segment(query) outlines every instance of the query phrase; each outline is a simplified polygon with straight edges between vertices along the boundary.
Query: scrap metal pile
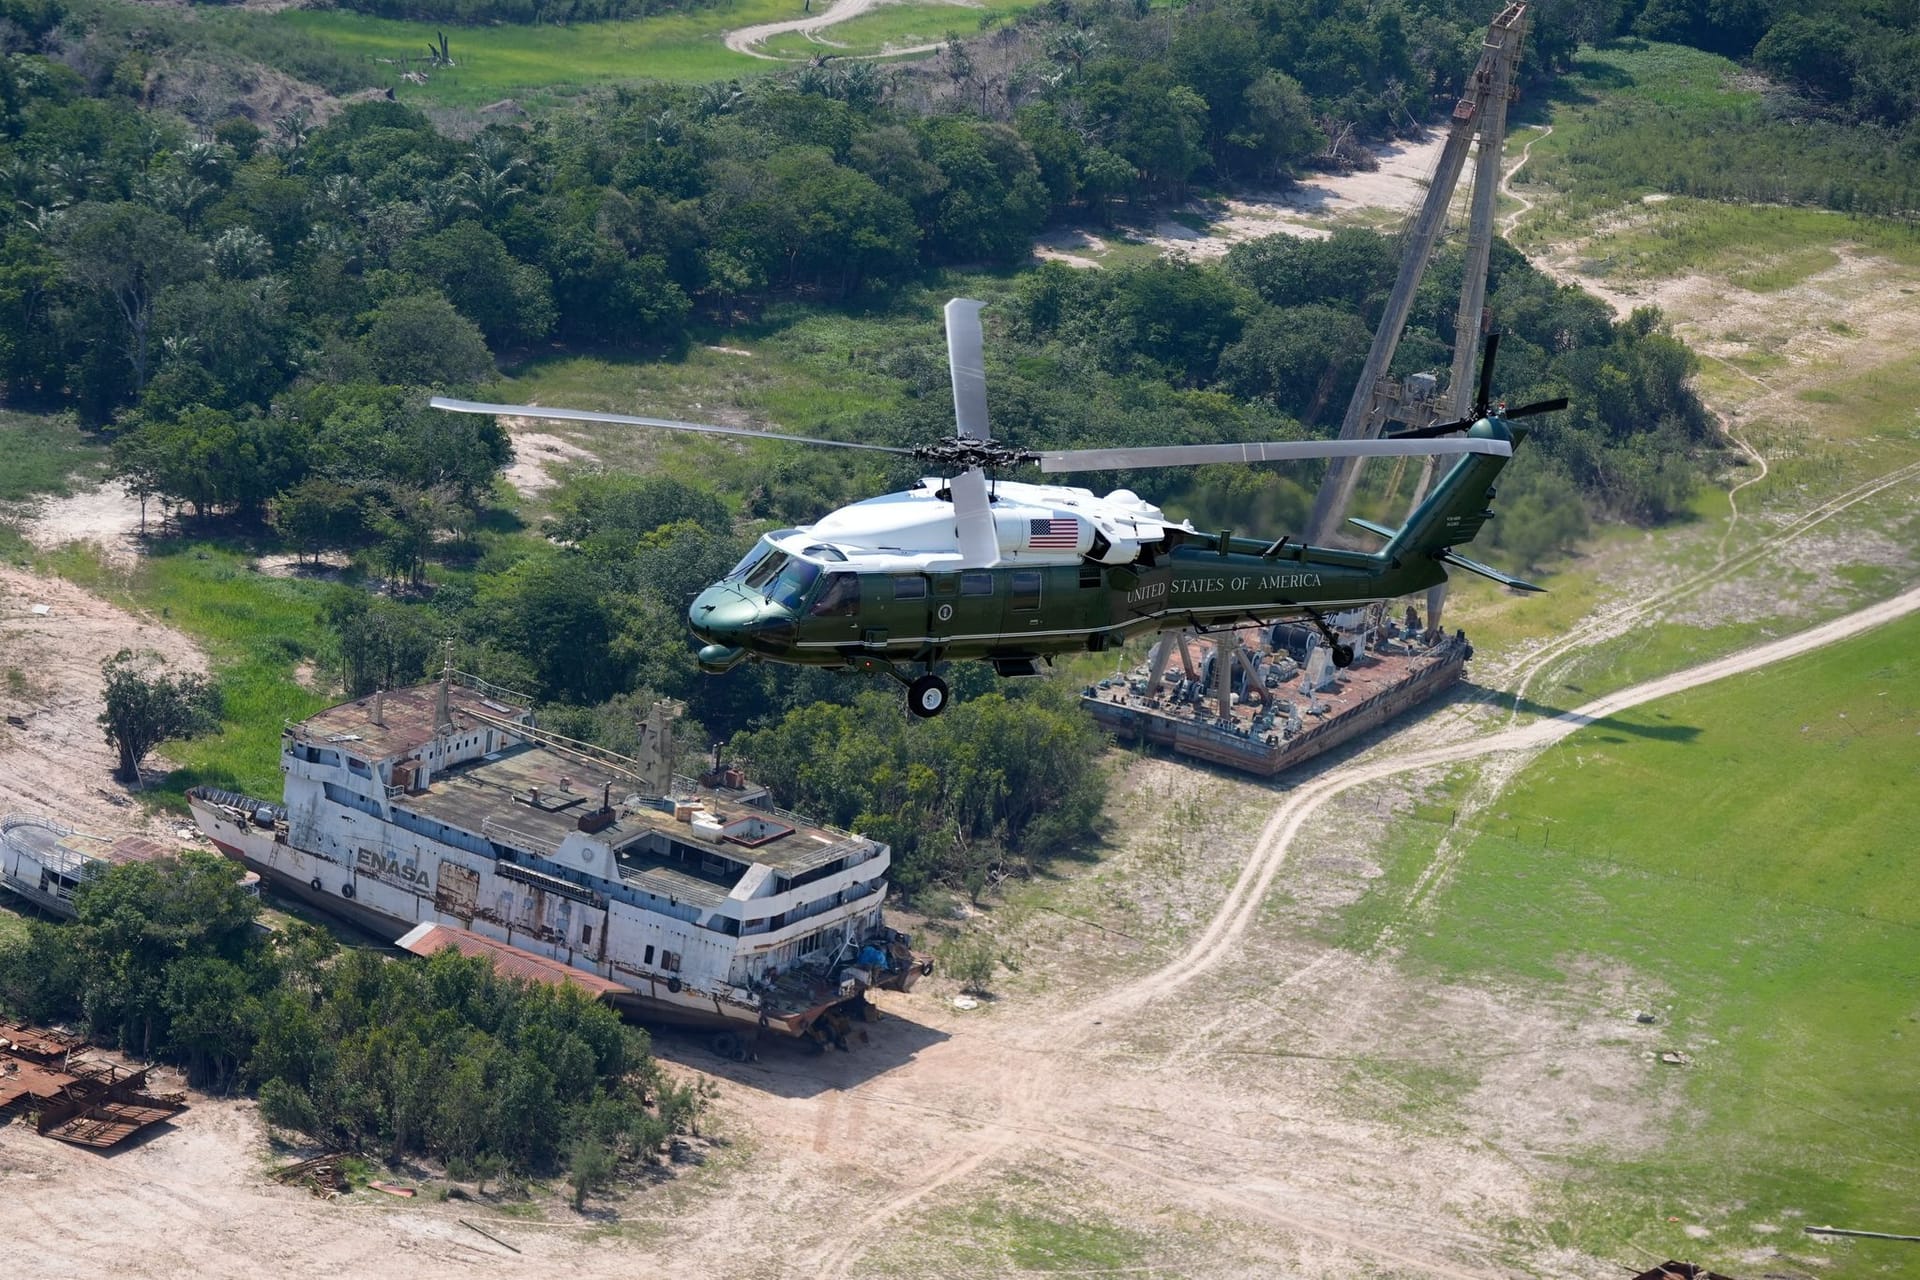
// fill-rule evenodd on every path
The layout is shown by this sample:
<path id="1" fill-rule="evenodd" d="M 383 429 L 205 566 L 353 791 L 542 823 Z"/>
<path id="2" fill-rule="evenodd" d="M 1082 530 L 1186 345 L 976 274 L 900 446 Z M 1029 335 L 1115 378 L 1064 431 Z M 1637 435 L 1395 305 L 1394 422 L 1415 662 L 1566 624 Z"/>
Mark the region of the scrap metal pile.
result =
<path id="1" fill-rule="evenodd" d="M 170 1119 L 187 1107 L 183 1095 L 149 1092 L 147 1068 L 126 1068 L 99 1058 L 83 1057 L 84 1043 L 79 1037 L 58 1031 L 0 1022 L 0 1123 L 18 1116 L 32 1116 L 38 1134 L 71 1143 L 102 1149 L 114 1147 L 144 1129 Z"/>

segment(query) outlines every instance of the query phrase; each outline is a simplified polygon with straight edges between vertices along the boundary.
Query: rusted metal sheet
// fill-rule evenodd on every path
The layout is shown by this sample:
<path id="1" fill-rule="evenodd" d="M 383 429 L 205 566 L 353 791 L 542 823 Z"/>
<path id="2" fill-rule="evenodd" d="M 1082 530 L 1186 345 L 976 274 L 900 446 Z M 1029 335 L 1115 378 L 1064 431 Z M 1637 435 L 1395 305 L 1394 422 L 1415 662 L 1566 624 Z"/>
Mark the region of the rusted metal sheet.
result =
<path id="1" fill-rule="evenodd" d="M 505 975 L 553 985 L 572 984 L 597 997 L 603 997 L 628 990 L 621 984 L 526 950 L 448 925 L 424 924 L 410 931 L 396 942 L 399 947 L 419 956 L 430 956 L 450 947 L 464 954 L 487 959 L 497 971 Z"/>
<path id="2" fill-rule="evenodd" d="M 478 872 L 449 860 L 443 860 L 440 865 L 435 900 L 436 909 L 442 914 L 471 921 L 476 911 L 479 880 Z"/>
<path id="3" fill-rule="evenodd" d="M 22 1112 L 37 1112 L 36 1129 L 41 1135 L 96 1148 L 112 1147 L 145 1128 L 163 1122 L 186 1108 L 183 1099 L 148 1093 L 146 1069 L 124 1068 L 103 1060 L 76 1057 L 83 1044 L 77 1037 L 33 1027 L 0 1023 L 0 1117 Z"/>

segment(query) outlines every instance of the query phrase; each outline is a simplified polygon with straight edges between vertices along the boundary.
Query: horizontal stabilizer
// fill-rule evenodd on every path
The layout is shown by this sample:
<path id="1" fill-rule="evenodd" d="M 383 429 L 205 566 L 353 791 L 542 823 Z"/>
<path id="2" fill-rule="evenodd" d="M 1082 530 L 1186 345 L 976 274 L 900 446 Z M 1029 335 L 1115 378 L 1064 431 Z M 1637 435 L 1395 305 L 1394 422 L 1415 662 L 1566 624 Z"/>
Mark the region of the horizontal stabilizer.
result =
<path id="1" fill-rule="evenodd" d="M 1369 532 L 1390 540 L 1396 535 L 1398 531 L 1373 521 L 1357 517 L 1348 517 L 1347 522 Z"/>
<path id="2" fill-rule="evenodd" d="M 1492 567 L 1469 559 L 1451 551 L 1447 551 L 1436 557 L 1443 563 L 1472 572 L 1508 587 L 1526 592 L 1543 593 L 1545 588 L 1508 575 Z"/>

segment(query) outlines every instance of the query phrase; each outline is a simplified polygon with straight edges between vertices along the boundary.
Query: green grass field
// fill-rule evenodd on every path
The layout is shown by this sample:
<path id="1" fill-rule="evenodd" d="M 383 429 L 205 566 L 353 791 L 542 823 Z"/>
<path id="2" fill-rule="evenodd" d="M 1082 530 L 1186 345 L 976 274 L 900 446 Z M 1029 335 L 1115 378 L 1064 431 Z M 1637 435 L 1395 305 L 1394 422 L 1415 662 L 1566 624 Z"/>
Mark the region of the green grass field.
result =
<path id="1" fill-rule="evenodd" d="M 725 0 L 711 7 L 626 21 L 557 26 L 509 25 L 469 28 L 382 19 L 335 10 L 285 10 L 271 20 L 323 38 L 343 53 L 368 59 L 421 58 L 438 31 L 447 32 L 454 68 L 428 71 L 429 81 L 420 86 L 399 80 L 400 67 L 377 63 L 375 73 L 404 100 L 454 107 L 476 108 L 509 97 L 537 102 L 561 98 L 586 87 L 642 79 L 701 83 L 783 69 L 781 63 L 730 52 L 723 43 L 724 34 L 737 28 L 807 16 L 799 0 Z M 931 30 L 936 41 L 948 30 L 977 31 L 982 15 L 1014 12 L 1025 6 L 1024 0 L 991 0 L 983 8 L 935 0 L 930 3 L 898 3 L 822 32 L 830 40 L 847 42 L 851 52 L 876 52 L 885 44 L 909 43 L 900 34 Z M 803 57 L 826 50 L 802 36 L 779 37 L 768 51 Z"/>
<path id="2" fill-rule="evenodd" d="M 49 556 L 46 567 L 104 597 L 148 613 L 198 641 L 205 650 L 224 697 L 222 733 L 165 747 L 165 755 L 182 766 L 148 796 L 164 804 L 183 807 L 186 787 L 205 782 L 270 798 L 280 795 L 279 740 L 284 721 L 310 715 L 331 700 L 302 686 L 293 676 L 298 663 L 316 656 L 315 640 L 323 631 L 317 617 L 324 584 L 263 576 L 248 567 L 250 557 L 241 550 L 200 540 L 158 544 L 130 576 L 106 568 L 91 547 L 73 546 Z"/>
<path id="3" fill-rule="evenodd" d="M 1920 619 L 1909 619 L 1812 655 L 1642 708 L 1583 730 L 1544 755 L 1480 818 L 1458 873 L 1439 901 L 1433 931 L 1408 937 L 1405 964 L 1455 981 L 1539 984 L 1558 990 L 1595 971 L 1630 971 L 1632 985 L 1669 992 L 1670 1041 L 1693 1055 L 1681 1116 L 1665 1141 L 1628 1158 L 1594 1156 L 1571 1163 L 1555 1235 L 1602 1257 L 1685 1256 L 1735 1271 L 1741 1249 L 1777 1247 L 1798 1258 L 1827 1257 L 1822 1276 L 1914 1275 L 1911 1246 L 1803 1240 L 1801 1223 L 1911 1232 L 1920 1152 L 1920 1096 L 1913 1088 L 1920 1020 L 1920 756 Z M 1437 812 L 1419 820 L 1384 881 L 1386 897 L 1444 828 Z M 1712 1244 L 1688 1236 L 1669 1217 L 1708 1228 Z M 1362 925 L 1381 904 L 1362 901 L 1347 926 Z"/>

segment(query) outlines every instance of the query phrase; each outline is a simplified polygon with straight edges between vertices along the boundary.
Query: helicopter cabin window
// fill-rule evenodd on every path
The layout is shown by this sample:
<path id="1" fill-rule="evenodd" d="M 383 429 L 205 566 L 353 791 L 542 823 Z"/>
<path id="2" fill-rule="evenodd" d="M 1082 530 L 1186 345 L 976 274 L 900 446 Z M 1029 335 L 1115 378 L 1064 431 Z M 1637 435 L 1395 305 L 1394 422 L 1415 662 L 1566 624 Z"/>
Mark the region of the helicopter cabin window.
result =
<path id="1" fill-rule="evenodd" d="M 857 574 L 850 572 L 839 572 L 826 574 L 824 585 L 819 592 L 810 610 L 812 616 L 851 616 L 858 613 L 860 597 L 859 579 Z"/>
<path id="2" fill-rule="evenodd" d="M 989 571 L 965 571 L 960 576 L 960 594 L 964 597 L 989 597 L 994 594 L 994 575 Z"/>
<path id="3" fill-rule="evenodd" d="M 917 600 L 924 599 L 926 595 L 926 580 L 918 575 L 904 575 L 893 577 L 893 598 L 897 601 Z"/>
<path id="4" fill-rule="evenodd" d="M 1015 611 L 1032 611 L 1040 608 L 1042 573 L 1038 570 L 1015 570 L 1011 576 L 1011 608 Z"/>
<path id="5" fill-rule="evenodd" d="M 766 590 L 767 596 L 775 603 L 787 609 L 797 609 L 822 572 L 818 565 L 805 560 L 789 559 Z"/>

